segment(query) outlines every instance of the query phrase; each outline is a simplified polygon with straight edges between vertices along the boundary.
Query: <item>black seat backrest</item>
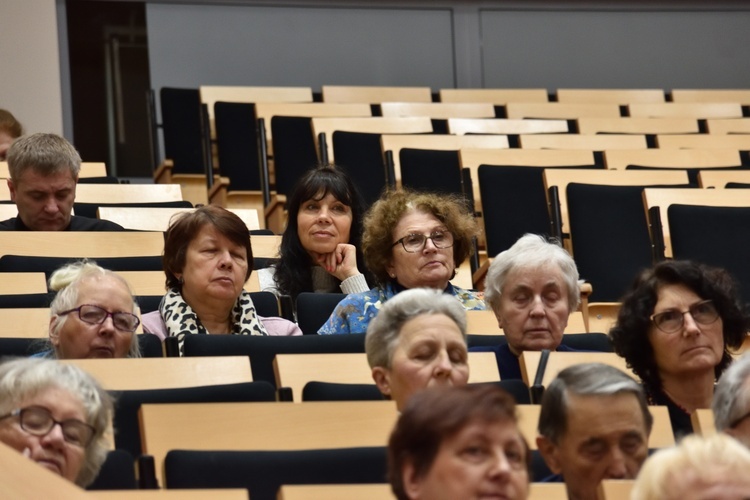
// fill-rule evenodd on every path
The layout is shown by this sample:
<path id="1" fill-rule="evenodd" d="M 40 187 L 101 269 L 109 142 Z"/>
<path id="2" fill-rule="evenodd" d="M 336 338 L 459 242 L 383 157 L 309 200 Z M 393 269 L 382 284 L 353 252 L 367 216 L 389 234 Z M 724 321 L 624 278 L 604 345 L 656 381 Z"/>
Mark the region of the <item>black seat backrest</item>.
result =
<path id="1" fill-rule="evenodd" d="M 458 151 L 447 151 L 401 148 L 399 156 L 402 186 L 418 190 L 457 195 L 462 195 L 461 180 L 461 166 Z"/>
<path id="2" fill-rule="evenodd" d="M 202 142 L 201 109 L 200 93 L 198 89 L 171 88 L 163 87 L 160 91 L 160 104 L 165 153 L 165 157 L 172 160 L 174 164 L 173 172 L 183 174 L 206 174 Z"/>
<path id="3" fill-rule="evenodd" d="M 335 163 L 342 166 L 346 169 L 362 196 L 366 206 L 370 207 L 380 196 L 386 186 L 386 176 L 380 140 L 381 134 L 335 131 L 332 138 L 334 159 Z"/>
<path id="4" fill-rule="evenodd" d="M 229 191 L 246 190 L 261 191 L 260 160 L 258 142 L 258 133 L 255 109 L 255 105 L 251 103 L 223 102 L 215 102 L 214 107 L 214 118 L 219 164 L 221 175 L 230 178 Z"/>
<path id="5" fill-rule="evenodd" d="M 642 196 L 643 186 L 610 186 L 570 183 L 567 187 L 567 200 L 572 250 L 581 278 L 592 284 L 593 291 L 589 300 L 603 302 L 618 302 L 636 275 L 652 264 L 651 244 Z"/>
<path id="6" fill-rule="evenodd" d="M 726 269 L 736 281 L 742 296 L 746 296 L 750 286 L 750 263 L 747 253 L 750 243 L 750 207 L 724 207 L 681 205 L 670 205 L 667 210 L 673 257 L 677 259 L 688 259 Z"/>
<path id="7" fill-rule="evenodd" d="M 283 484 L 341 484 L 386 483 L 386 447 L 356 448 L 317 450 L 260 451 L 170 451 L 165 458 L 165 479 L 167 488 L 247 488 L 252 500 L 276 500 L 279 487 Z"/>
<path id="8" fill-rule="evenodd" d="M 296 303 L 297 317 L 298 324 L 304 335 L 316 334 L 330 316 L 339 302 L 345 298 L 347 294 L 339 293 L 321 293 L 303 292 L 298 295 Z"/>
<path id="9" fill-rule="evenodd" d="M 302 393 L 302 401 L 376 401 L 383 400 L 383 396 L 375 384 L 353 384 L 312 381 L 305 384 Z"/>
<path id="10" fill-rule="evenodd" d="M 115 449 L 108 452 L 105 460 L 101 467 L 97 476 L 93 482 L 85 489 L 90 490 L 133 490 L 137 488 L 137 484 L 135 475 L 134 456 L 130 453 L 124 450 Z"/>
<path id="11" fill-rule="evenodd" d="M 300 117 L 273 116 L 271 120 L 271 125 L 274 161 L 274 167 L 276 175 L 276 189 L 279 194 L 290 195 L 295 182 L 308 170 L 312 168 L 319 162 L 312 130 L 311 118 Z"/>

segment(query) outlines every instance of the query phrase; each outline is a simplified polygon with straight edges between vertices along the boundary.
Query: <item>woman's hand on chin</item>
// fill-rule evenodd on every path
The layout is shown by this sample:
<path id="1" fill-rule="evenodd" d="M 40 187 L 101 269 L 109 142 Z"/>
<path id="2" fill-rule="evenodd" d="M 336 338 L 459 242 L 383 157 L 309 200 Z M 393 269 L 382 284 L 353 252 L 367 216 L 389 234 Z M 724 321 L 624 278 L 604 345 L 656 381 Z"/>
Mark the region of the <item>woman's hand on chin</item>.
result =
<path id="1" fill-rule="evenodd" d="M 345 280 L 360 273 L 357 266 L 356 257 L 356 249 L 354 245 L 342 243 L 338 243 L 334 251 L 326 254 L 318 254 L 316 258 L 317 264 L 325 269 L 329 273 L 341 281 Z"/>

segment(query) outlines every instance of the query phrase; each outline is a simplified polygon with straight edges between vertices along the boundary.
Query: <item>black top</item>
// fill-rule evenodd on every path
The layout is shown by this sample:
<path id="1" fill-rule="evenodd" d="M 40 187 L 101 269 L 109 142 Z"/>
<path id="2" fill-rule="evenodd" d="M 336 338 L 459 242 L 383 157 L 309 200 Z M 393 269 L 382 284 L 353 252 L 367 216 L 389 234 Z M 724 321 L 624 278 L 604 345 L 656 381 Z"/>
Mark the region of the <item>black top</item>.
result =
<path id="1" fill-rule="evenodd" d="M 124 231 L 124 228 L 117 224 L 107 220 L 90 218 L 79 216 L 71 216 L 70 225 L 64 230 L 69 231 Z M 30 230 L 22 221 L 19 217 L 14 217 L 0 222 L 0 231 L 28 231 Z"/>
<path id="2" fill-rule="evenodd" d="M 659 405 L 667 407 L 675 440 L 678 440 L 685 436 L 694 432 L 690 414 L 674 402 L 662 391 L 654 391 L 644 384 L 644 387 L 649 405 Z"/>

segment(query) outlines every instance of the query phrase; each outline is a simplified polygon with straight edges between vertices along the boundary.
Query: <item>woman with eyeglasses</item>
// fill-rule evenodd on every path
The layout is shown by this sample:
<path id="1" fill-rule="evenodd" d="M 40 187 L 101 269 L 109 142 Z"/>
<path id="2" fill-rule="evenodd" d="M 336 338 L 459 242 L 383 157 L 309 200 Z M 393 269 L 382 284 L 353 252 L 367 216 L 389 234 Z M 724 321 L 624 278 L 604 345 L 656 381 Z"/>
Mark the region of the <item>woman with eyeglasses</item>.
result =
<path id="1" fill-rule="evenodd" d="M 468 212 L 463 201 L 453 196 L 402 190 L 386 192 L 371 208 L 364 218 L 363 251 L 366 265 L 379 285 L 366 292 L 349 295 L 339 303 L 328 320 L 319 330 L 318 334 L 329 334 L 366 333 L 369 322 L 376 316 L 382 304 L 403 290 L 420 287 L 433 288 L 455 297 L 468 310 L 485 310 L 485 302 L 477 293 L 459 288 L 450 283 L 460 265 L 472 252 L 471 240 L 478 232 L 477 224 L 472 214 Z"/>
<path id="2" fill-rule="evenodd" d="M 141 357 L 141 353 L 135 331 L 140 323 L 137 306 L 128 283 L 120 276 L 99 266 L 91 261 L 84 260 L 63 266 L 52 274 L 49 281 L 49 288 L 57 293 L 50 306 L 49 343 L 46 349 L 36 356 L 64 359 Z"/>
<path id="3" fill-rule="evenodd" d="M 27 358 L 8 361 L 0 365 L 0 441 L 40 465 L 84 488 L 92 483 L 107 455 L 108 443 L 105 432 L 112 417 L 112 404 L 109 396 L 92 377 L 74 365 L 60 363 L 53 360 Z"/>
<path id="4" fill-rule="evenodd" d="M 715 382 L 732 361 L 730 350 L 738 348 L 746 337 L 750 322 L 741 304 L 732 277 L 724 270 L 689 261 L 664 261 L 641 273 L 623 299 L 617 322 L 609 333 L 616 353 L 623 357 L 642 382 L 650 403 L 668 407 L 674 433 L 677 437 L 693 432 L 690 416 L 697 408 L 711 408 Z"/>

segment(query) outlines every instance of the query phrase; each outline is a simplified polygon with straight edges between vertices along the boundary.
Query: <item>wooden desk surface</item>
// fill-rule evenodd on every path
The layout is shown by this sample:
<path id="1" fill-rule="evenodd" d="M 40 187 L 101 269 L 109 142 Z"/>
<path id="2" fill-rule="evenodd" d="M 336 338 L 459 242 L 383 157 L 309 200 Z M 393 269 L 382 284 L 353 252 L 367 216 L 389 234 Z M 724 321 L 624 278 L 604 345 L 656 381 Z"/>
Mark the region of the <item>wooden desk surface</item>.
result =
<path id="1" fill-rule="evenodd" d="M 213 357 L 150 358 L 124 359 L 92 359 L 66 360 L 62 362 L 74 364 L 95 377 L 106 390 L 135 390 L 177 388 L 205 386 L 248 382 L 252 382 L 251 366 L 247 356 L 218 356 Z"/>

